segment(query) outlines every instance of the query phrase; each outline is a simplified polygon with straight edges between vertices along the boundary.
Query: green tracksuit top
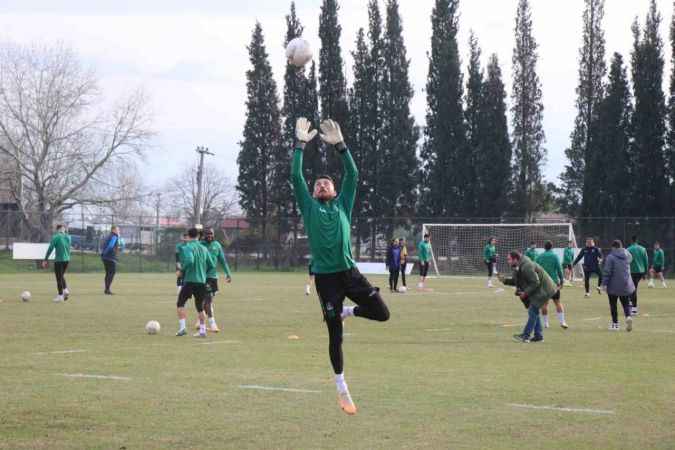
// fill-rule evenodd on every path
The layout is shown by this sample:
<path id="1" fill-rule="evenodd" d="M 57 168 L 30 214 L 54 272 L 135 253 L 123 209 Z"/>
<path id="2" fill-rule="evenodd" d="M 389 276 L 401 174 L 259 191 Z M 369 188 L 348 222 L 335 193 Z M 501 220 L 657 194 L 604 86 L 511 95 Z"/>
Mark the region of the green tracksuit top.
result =
<path id="1" fill-rule="evenodd" d="M 560 260 L 557 254 L 552 250 L 548 250 L 541 253 L 537 258 L 535 262 L 541 266 L 556 284 L 560 284 L 563 278 L 563 274 Z"/>
<path id="2" fill-rule="evenodd" d="M 646 249 L 642 246 L 636 243 L 631 245 L 626 249 L 632 254 L 632 260 L 630 265 L 630 269 L 631 273 L 639 274 L 643 274 L 647 272 L 649 266 L 648 261 L 648 255 Z"/>
<path id="3" fill-rule="evenodd" d="M 568 247 L 564 249 L 563 261 L 563 265 L 570 265 L 573 263 L 574 259 L 574 248 Z"/>
<path id="4" fill-rule="evenodd" d="M 227 262 L 224 253 L 222 246 L 218 241 L 214 240 L 211 242 L 201 241 L 201 243 L 208 251 L 214 263 L 214 266 L 212 270 L 207 272 L 206 276 L 207 278 L 218 279 L 217 266 L 219 262 L 227 277 L 231 277 L 231 273 Z"/>
<path id="5" fill-rule="evenodd" d="M 495 245 L 487 244 L 484 249 L 484 261 L 487 263 L 492 261 L 496 256 L 496 247 Z"/>
<path id="6" fill-rule="evenodd" d="M 50 242 L 50 244 L 45 256 L 45 260 L 48 260 L 52 252 L 55 251 L 55 262 L 68 262 L 70 259 L 70 252 L 71 240 L 70 236 L 63 232 L 59 232 L 54 234 Z"/>
<path id="7" fill-rule="evenodd" d="M 423 240 L 418 244 L 418 253 L 419 261 L 423 263 L 429 262 L 431 258 L 431 247 L 430 243 Z"/>
<path id="8" fill-rule="evenodd" d="M 654 250 L 653 262 L 653 266 L 663 268 L 664 266 L 665 258 L 663 249 L 659 248 L 658 250 Z"/>
<path id="9" fill-rule="evenodd" d="M 326 274 L 346 271 L 356 267 L 351 248 L 351 218 L 357 187 L 358 171 L 349 150 L 345 149 L 342 153 L 344 172 L 342 184 L 339 194 L 335 199 L 324 202 L 314 199 L 310 193 L 302 172 L 303 158 L 303 151 L 297 147 L 294 152 L 291 171 L 291 179 L 294 189 L 294 193 L 303 218 L 304 227 L 308 236 L 312 258 L 312 271 L 317 274 Z"/>
<path id="10" fill-rule="evenodd" d="M 536 248 L 529 248 L 525 250 L 524 255 L 525 256 L 527 256 L 531 261 L 535 262 L 538 255 Z"/>
<path id="11" fill-rule="evenodd" d="M 215 265 L 211 256 L 207 249 L 197 241 L 187 241 L 180 249 L 180 257 L 181 269 L 183 273 L 183 280 L 187 283 L 193 283 L 206 284 L 206 274 L 210 271 L 215 270 Z"/>

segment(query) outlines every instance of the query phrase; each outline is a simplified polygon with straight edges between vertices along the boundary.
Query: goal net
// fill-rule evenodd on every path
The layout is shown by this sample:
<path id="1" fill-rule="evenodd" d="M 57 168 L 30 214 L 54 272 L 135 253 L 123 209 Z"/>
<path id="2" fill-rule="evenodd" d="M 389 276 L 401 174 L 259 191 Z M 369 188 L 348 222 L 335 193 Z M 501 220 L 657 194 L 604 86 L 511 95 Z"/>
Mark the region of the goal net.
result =
<path id="1" fill-rule="evenodd" d="M 535 242 L 538 254 L 544 251 L 544 243 L 549 240 L 553 243 L 553 248 L 562 261 L 564 248 L 572 241 L 575 249 L 575 258 L 579 251 L 577 247 L 572 223 L 556 223 L 552 224 L 423 224 L 423 235 L 429 233 L 432 250 L 432 266 L 437 276 L 446 275 L 487 275 L 487 270 L 483 256 L 484 249 L 489 239 L 493 237 L 497 239 L 497 268 L 500 273 L 510 273 L 506 260 L 506 255 L 513 250 L 524 251 L 531 242 Z M 580 264 L 574 268 L 574 278 L 583 278 L 583 273 Z"/>

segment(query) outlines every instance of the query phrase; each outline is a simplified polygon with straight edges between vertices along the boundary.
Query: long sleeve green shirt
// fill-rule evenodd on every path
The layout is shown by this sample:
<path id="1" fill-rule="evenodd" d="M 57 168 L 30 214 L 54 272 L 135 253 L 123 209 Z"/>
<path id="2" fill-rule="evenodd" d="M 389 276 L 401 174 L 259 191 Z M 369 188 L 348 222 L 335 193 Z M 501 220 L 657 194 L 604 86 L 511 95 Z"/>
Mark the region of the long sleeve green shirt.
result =
<path id="1" fill-rule="evenodd" d="M 419 242 L 418 247 L 418 253 L 419 261 L 423 263 L 429 262 L 431 258 L 431 246 L 429 242 L 423 240 Z"/>
<path id="2" fill-rule="evenodd" d="M 566 265 L 570 265 L 573 263 L 574 257 L 574 249 L 570 247 L 566 247 L 564 250 L 563 260 L 563 264 Z"/>
<path id="3" fill-rule="evenodd" d="M 487 244 L 484 249 L 484 260 L 487 264 L 487 262 L 491 262 L 496 256 L 496 249 L 495 245 L 489 244 Z"/>
<path id="4" fill-rule="evenodd" d="M 646 249 L 642 246 L 636 243 L 631 245 L 626 249 L 632 254 L 632 260 L 630 265 L 630 269 L 631 273 L 640 274 L 646 273 L 649 267 L 648 260 L 648 255 Z"/>
<path id="5" fill-rule="evenodd" d="M 222 246 L 218 241 L 215 240 L 211 242 L 203 241 L 201 242 L 205 247 L 208 251 L 214 263 L 213 269 L 205 274 L 207 278 L 217 279 L 218 277 L 217 269 L 218 263 L 222 267 L 224 272 L 227 277 L 231 277 L 231 273 L 227 262 L 224 253 Z"/>
<path id="6" fill-rule="evenodd" d="M 70 259 L 70 252 L 71 240 L 70 236 L 63 232 L 59 232 L 54 234 L 51 240 L 47 251 L 45 256 L 45 260 L 48 260 L 52 252 L 55 251 L 55 262 L 68 262 Z"/>
<path id="7" fill-rule="evenodd" d="M 665 260 L 664 252 L 663 249 L 657 249 L 659 250 L 654 250 L 653 263 L 654 266 L 662 267 L 663 268 Z"/>
<path id="8" fill-rule="evenodd" d="M 291 179 L 294 189 L 295 197 L 303 218 L 304 225 L 309 241 L 312 258 L 312 269 L 314 273 L 319 274 L 336 273 L 352 269 L 356 266 L 351 249 L 351 216 L 356 194 L 358 171 L 349 150 L 342 151 L 342 157 L 344 168 L 344 175 L 339 195 L 334 199 L 326 202 L 320 201 L 312 197 L 302 172 L 303 151 L 297 147 L 294 152 L 291 171 Z"/>
<path id="9" fill-rule="evenodd" d="M 537 257 L 536 262 L 538 264 L 541 266 L 556 284 L 560 284 L 563 279 L 563 274 L 560 260 L 558 256 L 551 249 L 542 253 Z"/>
<path id="10" fill-rule="evenodd" d="M 180 257 L 181 269 L 183 273 L 184 282 L 193 283 L 206 284 L 207 272 L 215 270 L 215 265 L 211 256 L 207 249 L 197 241 L 187 241 L 180 249 Z"/>

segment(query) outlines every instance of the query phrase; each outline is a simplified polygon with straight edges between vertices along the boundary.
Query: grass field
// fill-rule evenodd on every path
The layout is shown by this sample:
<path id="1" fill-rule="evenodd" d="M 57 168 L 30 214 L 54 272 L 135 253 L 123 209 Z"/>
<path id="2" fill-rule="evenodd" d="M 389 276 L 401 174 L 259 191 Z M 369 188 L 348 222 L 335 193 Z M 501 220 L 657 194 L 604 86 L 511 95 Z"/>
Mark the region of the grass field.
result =
<path id="1" fill-rule="evenodd" d="M 303 296 L 304 276 L 291 274 L 239 274 L 216 300 L 221 333 L 203 340 L 175 337 L 175 280 L 169 274 L 120 274 L 113 287 L 116 297 L 102 296 L 102 274 L 74 274 L 68 277 L 73 297 L 65 304 L 53 304 L 54 282 L 50 274 L 0 274 L 0 449 L 575 449 L 675 449 L 675 289 L 641 289 L 641 314 L 632 333 L 608 331 L 609 314 L 606 297 L 597 295 L 585 300 L 579 287 L 563 290 L 570 330 L 562 331 L 554 319 L 543 344 L 516 344 L 510 337 L 519 330 L 527 314 L 511 293 L 485 289 L 481 278 L 430 280 L 434 292 L 384 296 L 391 309 L 391 320 L 383 324 L 348 318 L 345 340 L 346 377 L 360 413 L 350 418 L 337 407 L 327 349 L 327 336 L 315 296 Z M 146 336 L 143 324 L 153 318 L 163 324 L 160 336 Z M 29 303 L 20 302 L 19 293 L 26 288 L 34 295 Z M 292 391 L 252 389 L 241 386 L 284 388 Z M 83 378 L 90 375 L 119 378 Z M 373 279 L 384 286 L 384 278 Z"/>

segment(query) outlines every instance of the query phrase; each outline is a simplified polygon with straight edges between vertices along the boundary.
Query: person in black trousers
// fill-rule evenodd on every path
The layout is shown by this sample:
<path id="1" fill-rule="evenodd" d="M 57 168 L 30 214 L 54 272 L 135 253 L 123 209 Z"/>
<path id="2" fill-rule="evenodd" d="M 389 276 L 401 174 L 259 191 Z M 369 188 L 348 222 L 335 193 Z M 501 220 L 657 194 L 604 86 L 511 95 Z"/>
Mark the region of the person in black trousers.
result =
<path id="1" fill-rule="evenodd" d="M 593 273 L 597 274 L 598 278 L 598 283 L 597 288 L 599 295 L 601 292 L 601 288 L 603 275 L 600 266 L 603 257 L 602 252 L 599 248 L 595 247 L 594 239 L 590 237 L 586 239 L 586 247 L 582 249 L 571 266 L 575 266 L 583 257 L 583 264 L 585 288 L 585 296 L 590 298 L 590 278 Z"/>
<path id="2" fill-rule="evenodd" d="M 110 289 L 112 283 L 116 272 L 116 266 L 120 249 L 120 245 L 119 228 L 114 225 L 111 228 L 111 232 L 104 242 L 101 254 L 101 258 L 105 268 L 104 291 L 104 295 L 113 295 Z"/>

